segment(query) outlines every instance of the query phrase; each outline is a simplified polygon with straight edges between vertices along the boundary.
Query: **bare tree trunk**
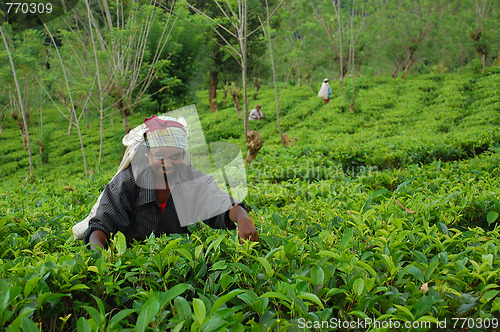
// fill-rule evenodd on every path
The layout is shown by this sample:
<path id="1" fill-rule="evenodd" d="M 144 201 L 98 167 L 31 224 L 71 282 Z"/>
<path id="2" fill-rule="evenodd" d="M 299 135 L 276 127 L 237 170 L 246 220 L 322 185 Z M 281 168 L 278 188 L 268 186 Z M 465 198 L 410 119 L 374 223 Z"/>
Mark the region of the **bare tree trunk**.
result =
<path id="1" fill-rule="evenodd" d="M 227 103 L 227 97 L 229 90 L 229 86 L 227 82 L 224 84 L 223 93 L 223 107 L 226 107 Z"/>
<path id="2" fill-rule="evenodd" d="M 88 20 L 90 35 L 91 42 L 93 47 L 94 59 L 96 67 L 96 78 L 98 87 L 99 97 L 99 112 L 100 130 L 99 149 L 99 153 L 98 164 L 100 165 L 102 161 L 103 144 L 104 126 L 104 109 L 103 105 L 104 93 L 103 88 L 101 82 L 101 78 L 98 59 L 95 39 L 92 26 L 92 20 L 91 18 L 89 2 L 86 0 L 85 2 L 88 12 Z M 88 120 L 89 116 L 87 116 L 87 130 L 88 128 Z M 88 106 L 87 108 L 87 114 L 89 111 Z"/>
<path id="3" fill-rule="evenodd" d="M 48 163 L 49 161 L 48 155 L 45 153 L 45 149 L 48 142 L 44 139 L 43 130 L 43 109 L 40 105 L 40 127 L 39 131 L 40 131 L 39 135 L 39 139 L 37 143 L 39 144 L 39 153 L 41 157 L 42 163 Z M 42 97 L 42 89 L 40 92 L 39 98 L 41 99 Z"/>
<path id="4" fill-rule="evenodd" d="M 256 90 L 253 96 L 253 99 L 256 100 L 258 96 L 258 93 L 260 89 L 261 85 L 259 80 L 256 76 L 254 79 L 254 84 L 256 88 Z"/>
<path id="5" fill-rule="evenodd" d="M 237 112 L 239 119 L 242 120 L 242 111 L 240 103 L 243 96 L 241 92 L 241 89 L 233 83 L 232 84 L 229 92 L 232 98 L 234 106 Z"/>
<path id="6" fill-rule="evenodd" d="M 312 91 L 315 92 L 317 91 L 316 87 L 314 83 L 313 77 L 311 72 L 308 72 L 305 78 L 305 82 L 309 85 Z"/>
<path id="7" fill-rule="evenodd" d="M 76 111 L 75 104 L 73 101 L 72 92 L 69 85 L 69 80 L 67 75 L 65 66 L 60 54 L 59 48 L 55 42 L 53 36 L 47 26 L 44 23 L 44 26 L 49 35 L 54 46 L 62 69 L 66 87 L 68 93 L 70 104 L 67 109 L 71 116 L 70 120 L 70 124 L 73 123 L 74 118 L 74 124 L 77 129 L 79 140 L 82 153 L 82 157 L 84 166 L 84 172 L 85 176 L 88 176 L 88 171 L 86 159 L 84 149 L 83 139 L 81 135 L 81 131 L 79 126 L 78 119 L 76 115 Z"/>
<path id="8" fill-rule="evenodd" d="M 245 116 L 245 135 L 247 142 L 247 147 L 250 141 L 248 136 L 249 132 L 249 114 L 248 105 L 247 82 L 247 40 L 248 36 L 247 27 L 247 0 L 239 0 L 240 20 L 239 41 L 241 52 L 241 60 L 242 74 L 243 88 Z"/>
<path id="9" fill-rule="evenodd" d="M 90 111 L 88 107 L 85 108 L 86 120 L 86 129 L 88 130 L 90 126 Z"/>
<path id="10" fill-rule="evenodd" d="M 482 34 L 481 27 L 477 27 L 476 33 L 472 33 L 470 36 L 471 38 L 474 42 L 474 48 L 476 52 L 479 56 L 482 64 L 482 73 L 484 73 L 486 66 L 488 50 L 486 45 L 479 43 Z"/>
<path id="11" fill-rule="evenodd" d="M 209 110 L 213 112 L 217 112 L 218 110 L 217 95 L 218 77 L 218 73 L 215 69 L 210 72 L 210 76 L 209 97 Z"/>
<path id="12" fill-rule="evenodd" d="M 296 68 L 297 84 L 298 87 L 301 87 L 302 86 L 301 79 L 301 68 L 300 63 L 297 63 Z"/>
<path id="13" fill-rule="evenodd" d="M 28 148 L 29 160 L 29 176 L 31 176 L 33 172 L 33 162 L 32 157 L 31 144 L 29 134 L 29 130 L 27 120 L 20 88 L 15 67 L 10 49 L 9 47 L 1 25 L 0 26 L 0 32 L 2 36 L 4 43 L 9 59 L 14 79 L 19 100 L 19 103 L 21 110 L 23 120 L 24 128 L 26 135 Z"/>
<path id="14" fill-rule="evenodd" d="M 100 9 L 104 17 L 103 23 L 92 16 L 89 0 L 85 0 L 89 17 L 89 28 L 98 37 L 93 37 L 94 49 L 97 45 L 99 50 L 110 55 L 104 68 L 101 64 L 101 74 L 108 81 L 104 84 L 100 78 L 102 90 L 100 92 L 102 96 L 110 95 L 115 98 L 115 105 L 120 101 L 126 107 L 118 107 L 124 126 L 125 134 L 131 129 L 126 118 L 132 113 L 131 109 L 143 100 L 144 96 L 155 77 L 157 72 L 154 65 L 161 60 L 161 55 L 172 31 L 170 21 L 171 15 L 175 1 L 169 2 L 170 7 L 159 1 L 150 1 L 147 9 L 143 6 L 146 2 L 136 0 L 132 1 L 116 1 L 117 7 L 116 12 L 111 11 L 107 1 L 98 1 Z M 163 13 L 168 13 L 167 21 L 164 25 L 156 48 L 151 50 L 148 46 L 148 41 L 156 19 Z M 130 36 L 113 38 L 109 40 L 103 36 L 99 27 L 104 25 L 106 31 L 115 30 L 128 30 L 125 21 L 131 22 L 138 27 L 130 31 Z M 144 62 L 149 53 L 151 58 L 147 72 L 143 75 Z M 146 17 L 141 17 L 145 8 Z M 132 7 L 123 8 L 128 5 Z"/>
<path id="15" fill-rule="evenodd" d="M 474 6 L 475 13 L 477 21 L 477 25 L 476 32 L 470 35 L 474 43 L 474 47 L 476 52 L 480 57 L 482 64 L 482 73 L 484 73 L 487 64 L 488 46 L 486 43 L 479 43 L 481 38 L 484 21 L 488 16 L 491 10 L 492 0 L 476 0 Z"/>
<path id="16" fill-rule="evenodd" d="M 415 48 L 411 47 L 409 48 L 409 52 L 404 69 L 404 72 L 401 78 L 401 79 L 405 79 L 409 71 L 413 64 L 414 54 L 416 50 Z"/>
<path id="17" fill-rule="evenodd" d="M 27 136 L 24 128 L 23 121 L 20 119 L 19 119 L 17 111 L 12 110 L 11 116 L 15 121 L 17 126 L 20 131 L 20 132 L 22 139 L 24 151 L 28 149 L 28 145 Z M 14 104 L 12 104 L 13 109 L 15 108 Z"/>
<path id="18" fill-rule="evenodd" d="M 271 33 L 269 19 L 269 10 L 268 1 L 266 0 L 267 27 L 267 33 L 269 41 L 269 45 L 271 61 L 272 66 L 273 78 L 273 84 L 275 96 L 275 102 L 277 118 L 277 125 L 282 144 L 287 147 L 289 142 L 287 138 L 285 140 L 281 129 L 280 122 L 280 118 L 279 105 L 277 88 L 276 81 L 276 73 L 273 53 Z"/>
<path id="19" fill-rule="evenodd" d="M 238 7 L 236 12 L 231 6 L 232 3 L 228 1 L 216 2 L 215 3 L 228 21 L 232 26 L 235 31 L 231 31 L 194 6 L 189 4 L 189 7 L 195 12 L 200 14 L 218 26 L 238 41 L 239 46 L 239 50 L 234 47 L 216 28 L 215 31 L 225 42 L 230 54 L 238 61 L 241 67 L 245 113 L 245 122 L 244 131 L 248 149 L 252 149 L 252 139 L 249 134 L 249 119 L 248 102 L 247 79 L 247 40 L 249 35 L 247 21 L 247 0 L 238 0 L 237 3 Z"/>
<path id="20" fill-rule="evenodd" d="M 343 61 L 342 30 L 342 21 L 340 15 L 339 8 L 342 8 L 341 0 L 332 0 L 332 1 L 335 11 L 337 18 L 337 32 L 339 39 L 339 49 L 340 71 L 340 78 L 339 76 L 341 90 L 342 88 L 343 90 L 343 81 L 345 74 L 343 65 Z"/>
<path id="21" fill-rule="evenodd" d="M 131 130 L 132 129 L 129 124 L 128 119 L 128 117 L 131 113 L 130 109 L 126 106 L 124 104 L 122 100 L 120 100 L 120 102 L 118 104 L 119 112 L 121 116 L 124 127 L 124 130 L 125 134 L 128 134 Z"/>
<path id="22" fill-rule="evenodd" d="M 355 15 L 355 6 L 354 4 L 355 0 L 352 0 L 352 10 L 350 18 L 350 42 L 349 47 L 350 49 L 349 54 L 351 78 L 352 96 L 350 105 L 349 106 L 351 113 L 355 113 L 355 102 L 356 98 L 355 81 L 355 47 L 354 28 L 353 23 Z"/>
<path id="23" fill-rule="evenodd" d="M 83 111 L 85 112 L 86 124 L 86 129 L 88 130 L 90 126 L 90 112 L 88 107 L 84 107 Z M 83 41 L 83 45 L 84 45 L 87 50 L 88 48 L 88 43 L 87 36 L 88 35 L 84 34 Z M 87 63 L 87 52 L 83 52 L 83 62 L 86 63 Z M 84 66 L 84 76 L 87 77 L 89 76 L 88 71 L 86 66 Z"/>
<path id="24" fill-rule="evenodd" d="M 67 135 L 71 135 L 73 127 L 73 123 L 75 122 L 75 117 L 73 113 L 74 112 L 70 112 L 70 118 L 68 130 Z"/>
<path id="25" fill-rule="evenodd" d="M 391 73 L 392 78 L 397 78 L 399 74 L 400 66 L 401 65 L 397 62 L 396 61 L 395 68 L 392 74 Z"/>
<path id="26" fill-rule="evenodd" d="M 0 112 L 0 135 L 3 131 L 5 126 L 5 121 L 7 116 L 7 112 L 5 112 L 5 111 L 9 105 L 10 104 L 8 104 L 4 106 Z"/>

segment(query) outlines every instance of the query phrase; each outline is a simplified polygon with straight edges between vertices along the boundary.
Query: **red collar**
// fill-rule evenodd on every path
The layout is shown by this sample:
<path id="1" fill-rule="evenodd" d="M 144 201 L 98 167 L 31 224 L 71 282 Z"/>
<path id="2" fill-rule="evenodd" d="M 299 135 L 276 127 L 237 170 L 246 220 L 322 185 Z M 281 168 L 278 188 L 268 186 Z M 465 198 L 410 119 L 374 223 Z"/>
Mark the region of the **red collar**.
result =
<path id="1" fill-rule="evenodd" d="M 166 202 L 164 203 L 159 203 L 160 206 L 162 210 L 162 213 L 164 213 L 165 205 L 166 207 Z"/>

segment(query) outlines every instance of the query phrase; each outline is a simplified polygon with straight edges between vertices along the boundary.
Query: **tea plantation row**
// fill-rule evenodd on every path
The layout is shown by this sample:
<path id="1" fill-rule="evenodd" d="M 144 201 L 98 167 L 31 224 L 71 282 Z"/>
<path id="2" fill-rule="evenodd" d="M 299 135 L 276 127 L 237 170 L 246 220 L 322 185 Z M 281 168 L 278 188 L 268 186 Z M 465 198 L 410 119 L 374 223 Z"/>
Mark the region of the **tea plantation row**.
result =
<path id="1" fill-rule="evenodd" d="M 381 78 L 358 80 L 357 113 L 349 114 L 347 101 L 338 90 L 326 106 L 309 88 L 287 87 L 280 105 L 282 127 L 294 140 L 293 147 L 280 147 L 273 108 L 273 89 L 264 89 L 255 102 L 263 105 L 267 120 L 251 123 L 251 129 L 258 129 L 265 141 L 264 149 L 248 168 L 249 193 L 246 202 L 260 234 L 259 243 L 239 243 L 234 232 L 211 229 L 200 223 L 192 227 L 193 235 L 150 238 L 146 242 L 127 247 L 122 236 L 116 236 L 110 249 L 99 254 L 84 248 L 81 242 L 72 240 L 70 227 L 86 216 L 102 187 L 112 176 L 120 160 L 122 131 L 118 119 L 108 125 L 103 164 L 90 179 L 83 178 L 77 137 L 67 135 L 55 112 L 47 110 L 44 130 L 52 133 L 47 149 L 49 164 L 35 158 L 36 175 L 26 180 L 26 156 L 14 125 L 10 122 L 0 137 L 2 180 L 0 196 L 0 329 L 13 331 L 98 330 L 178 331 L 303 330 L 315 323 L 342 324 L 337 330 L 432 330 L 446 322 L 448 330 L 459 330 L 464 321 L 475 331 L 497 326 L 500 312 L 500 238 L 498 224 L 500 209 L 499 91 L 500 73 L 493 71 L 481 76 L 466 75 L 426 76 L 404 81 Z M 228 140 L 244 147 L 243 128 L 231 104 L 217 113 L 207 112 L 203 94 L 198 107 L 208 141 Z M 84 138 L 90 165 L 96 165 L 98 144 L 98 121 L 93 121 Z M 371 321 L 379 323 L 357 328 L 344 322 Z M 133 119 L 137 125 L 146 116 L 138 114 Z"/>

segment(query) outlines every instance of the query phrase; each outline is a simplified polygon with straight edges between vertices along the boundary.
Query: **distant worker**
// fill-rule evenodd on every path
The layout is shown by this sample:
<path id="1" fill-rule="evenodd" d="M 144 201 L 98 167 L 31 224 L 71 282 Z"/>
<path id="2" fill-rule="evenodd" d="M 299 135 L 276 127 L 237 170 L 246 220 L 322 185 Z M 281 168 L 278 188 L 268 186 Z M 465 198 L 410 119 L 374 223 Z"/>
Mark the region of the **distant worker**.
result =
<path id="1" fill-rule="evenodd" d="M 331 87 L 329 85 L 329 79 L 327 78 L 326 77 L 323 81 L 323 82 L 318 94 L 318 97 L 324 99 L 326 105 L 330 100 L 330 96 L 332 93 Z"/>
<path id="2" fill-rule="evenodd" d="M 265 117 L 261 110 L 262 105 L 257 104 L 254 109 L 252 109 L 249 115 L 249 119 L 250 121 L 255 120 L 259 120 L 265 118 Z"/>

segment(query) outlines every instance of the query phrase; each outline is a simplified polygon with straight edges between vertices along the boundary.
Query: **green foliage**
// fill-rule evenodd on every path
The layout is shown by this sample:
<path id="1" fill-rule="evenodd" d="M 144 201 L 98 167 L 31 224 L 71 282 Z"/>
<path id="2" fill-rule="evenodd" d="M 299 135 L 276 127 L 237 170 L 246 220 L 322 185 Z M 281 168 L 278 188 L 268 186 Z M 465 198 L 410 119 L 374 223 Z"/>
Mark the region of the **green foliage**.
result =
<path id="1" fill-rule="evenodd" d="M 0 330 L 128 330 L 153 331 L 300 330 L 301 319 L 308 321 L 375 319 L 379 321 L 430 322 L 430 331 L 447 318 L 449 329 L 453 318 L 462 317 L 492 322 L 500 311 L 499 288 L 500 143 L 497 93 L 500 73 L 492 71 L 483 75 L 457 74 L 419 76 L 403 82 L 384 77 L 358 79 L 358 113 L 350 114 L 340 93 L 334 89 L 331 102 L 325 105 L 310 88 L 288 88 L 280 102 L 281 124 L 295 144 L 287 149 L 281 146 L 273 111 L 274 95 L 272 89 L 263 89 L 258 98 L 267 119 L 251 122 L 251 129 L 258 129 L 266 143 L 255 161 L 247 168 L 249 191 L 246 203 L 259 231 L 259 243 L 239 242 L 236 233 L 211 229 L 201 224 L 192 225 L 192 234 L 164 236 L 128 246 L 120 233 L 115 236 L 108 250 L 93 252 L 71 238 L 70 226 L 85 217 L 101 190 L 114 173 L 120 159 L 122 129 L 118 117 L 107 124 L 104 163 L 91 179 L 83 179 L 77 138 L 67 134 L 56 111 L 47 109 L 44 115 L 45 131 L 50 129 L 49 162 L 35 164 L 35 177 L 26 180 L 26 155 L 13 123 L 9 121 L 0 137 L 2 180 L 0 196 Z M 238 120 L 232 105 L 214 114 L 202 102 L 197 106 L 208 141 L 228 140 L 244 147 L 243 123 Z M 97 122 L 91 122 L 90 130 L 83 132 L 87 151 L 97 154 Z M 137 124 L 141 123 L 140 115 L 130 117 Z"/>

